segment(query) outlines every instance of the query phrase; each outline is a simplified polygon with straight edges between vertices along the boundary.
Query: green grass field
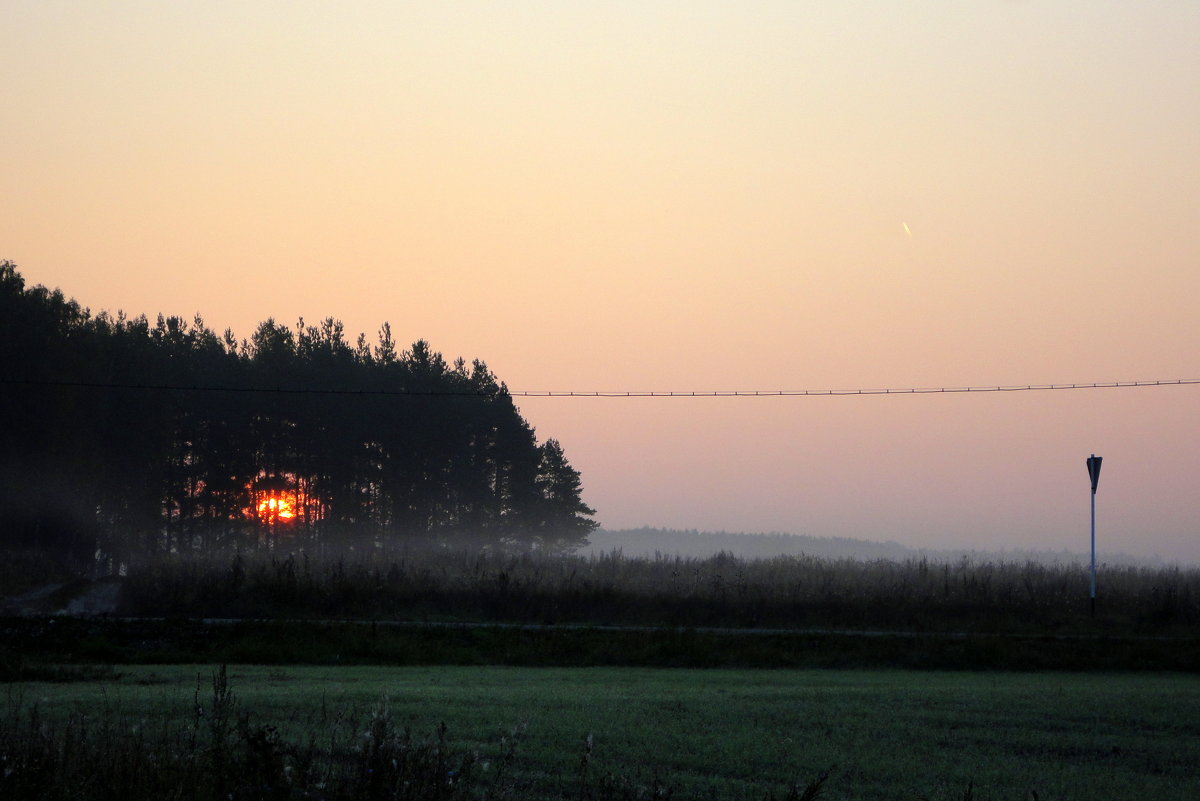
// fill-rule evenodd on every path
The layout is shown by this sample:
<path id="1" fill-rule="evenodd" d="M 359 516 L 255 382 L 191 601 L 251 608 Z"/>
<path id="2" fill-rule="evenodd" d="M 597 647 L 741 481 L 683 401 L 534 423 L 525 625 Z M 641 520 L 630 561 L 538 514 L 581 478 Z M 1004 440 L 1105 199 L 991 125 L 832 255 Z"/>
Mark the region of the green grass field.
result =
<path id="1" fill-rule="evenodd" d="M 342 738 L 343 747 L 361 738 L 374 707 L 386 696 L 393 723 L 426 738 L 444 721 L 452 749 L 478 752 L 491 771 L 502 765 L 501 751 L 517 732 L 516 758 L 506 769 L 521 777 L 524 796 L 591 798 L 608 773 L 649 788 L 656 779 L 675 789 L 675 798 L 765 798 L 829 772 L 822 799 L 963 799 L 973 786 L 974 799 L 1125 799 L 1200 799 L 1200 677 L 1186 675 L 792 670 L 716 670 L 628 668 L 409 667 L 230 667 L 228 671 L 236 709 L 263 725 L 276 726 L 283 741 Z M 44 726 L 78 715 L 152 730 L 172 721 L 183 725 L 212 695 L 212 666 L 117 666 L 117 678 L 58 684 L 28 682 L 7 685 L 7 719 L 16 707 L 36 708 Z M 579 774 L 588 734 L 594 743 L 585 777 Z"/>

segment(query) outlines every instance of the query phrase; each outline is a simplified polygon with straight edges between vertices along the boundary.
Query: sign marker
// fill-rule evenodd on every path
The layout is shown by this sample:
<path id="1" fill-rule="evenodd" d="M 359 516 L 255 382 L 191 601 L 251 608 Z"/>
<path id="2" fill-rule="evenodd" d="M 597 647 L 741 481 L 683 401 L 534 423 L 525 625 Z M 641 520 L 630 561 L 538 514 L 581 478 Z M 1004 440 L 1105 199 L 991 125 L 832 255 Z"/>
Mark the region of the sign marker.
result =
<path id="1" fill-rule="evenodd" d="M 1090 598 L 1091 616 L 1095 618 L 1096 587 L 1095 532 L 1095 499 L 1101 467 L 1102 458 L 1093 454 L 1086 460 L 1091 486 L 1091 563 Z"/>

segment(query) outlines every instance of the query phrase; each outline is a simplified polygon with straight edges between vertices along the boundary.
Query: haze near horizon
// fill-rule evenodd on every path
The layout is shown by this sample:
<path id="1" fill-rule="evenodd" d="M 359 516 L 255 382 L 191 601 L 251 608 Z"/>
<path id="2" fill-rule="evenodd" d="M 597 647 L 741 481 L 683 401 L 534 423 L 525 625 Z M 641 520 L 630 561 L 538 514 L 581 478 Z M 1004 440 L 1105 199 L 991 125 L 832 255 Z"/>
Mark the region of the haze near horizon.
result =
<path id="1" fill-rule="evenodd" d="M 1200 102 L 1200 7 L 1188 2 L 910 3 L 485 3 L 327 4 L 248 1 L 234 4 L 8 2 L 0 91 L 11 111 L 0 133 L 0 257 L 15 260 L 27 281 L 59 288 L 93 310 L 175 314 L 249 337 L 258 321 L 335 318 L 371 339 L 386 320 L 401 344 L 423 337 L 448 357 L 482 358 L 512 390 L 607 391 L 801 390 L 1002 385 L 1198 378 L 1200 270 Z M 1200 562 L 1198 386 L 918 396 L 738 398 L 518 398 L 522 412 L 544 438 L 561 441 L 604 527 L 789 532 L 940 548 L 1087 550 L 1089 453 L 1105 457 L 1097 501 L 1099 549 Z"/>

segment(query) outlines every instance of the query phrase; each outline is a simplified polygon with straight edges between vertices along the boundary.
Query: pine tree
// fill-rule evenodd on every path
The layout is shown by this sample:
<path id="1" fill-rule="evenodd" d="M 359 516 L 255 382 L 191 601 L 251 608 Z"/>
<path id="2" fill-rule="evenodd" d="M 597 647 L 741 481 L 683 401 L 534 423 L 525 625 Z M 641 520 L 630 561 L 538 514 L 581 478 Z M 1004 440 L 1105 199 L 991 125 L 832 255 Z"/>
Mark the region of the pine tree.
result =
<path id="1" fill-rule="evenodd" d="M 596 512 L 582 500 L 582 482 L 579 472 L 570 465 L 560 444 L 555 438 L 549 438 L 540 448 L 540 464 L 536 482 L 541 498 L 540 506 L 539 537 L 544 548 L 552 550 L 573 550 L 585 544 L 587 535 L 599 525 L 595 520 L 589 518 Z"/>

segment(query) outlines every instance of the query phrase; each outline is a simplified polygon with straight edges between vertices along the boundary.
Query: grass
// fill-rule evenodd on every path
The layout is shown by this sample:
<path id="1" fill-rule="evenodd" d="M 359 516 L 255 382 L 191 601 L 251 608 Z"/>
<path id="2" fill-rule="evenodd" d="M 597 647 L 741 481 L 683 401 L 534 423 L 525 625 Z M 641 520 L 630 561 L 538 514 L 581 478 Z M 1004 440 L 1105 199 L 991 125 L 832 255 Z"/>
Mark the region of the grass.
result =
<path id="1" fill-rule="evenodd" d="M 223 663 L 341 665 L 456 665 L 681 667 L 724 668 L 901 668 L 991 670 L 1156 671 L 1200 672 L 1200 638 L 1077 637 L 985 634 L 894 633 L 862 634 L 827 632 L 782 631 L 567 628 L 327 622 L 247 621 L 227 623 L 184 620 L 42 619 L 0 619 L 0 682 L 53 677 L 66 669 L 120 663 Z"/>
<path id="2" fill-rule="evenodd" d="M 822 797 L 834 799 L 977 799 L 1121 799 L 1194 799 L 1200 795 L 1200 678 L 1183 675 L 966 673 L 887 671 L 677 670 L 596 668 L 568 669 L 493 667 L 239 667 L 230 668 L 229 681 L 239 712 L 254 716 L 252 730 L 274 732 L 281 742 L 300 743 L 340 736 L 362 745 L 383 697 L 394 729 L 425 733 L 423 743 L 434 743 L 443 723 L 454 758 L 469 755 L 478 774 L 477 790 L 526 798 L 635 797 L 670 788 L 677 798 L 780 798 L 828 773 Z M 154 731 L 169 725 L 185 728 L 194 713 L 197 679 L 206 690 L 211 668 L 191 666 L 117 666 L 118 679 L 64 683 L 31 682 L 8 685 L 9 709 L 35 707 L 44 727 L 64 726 L 84 715 Z M 499 789 L 487 773 L 505 764 L 513 779 Z"/>
<path id="3" fill-rule="evenodd" d="M 0 688 L 5 697 L 0 740 L 0 799 L 247 799 L 506 798 L 515 799 L 895 799 L 939 801 L 1024 799 L 1192 799 L 1200 797 L 1200 569 L 1106 569 L 1098 616 L 1088 615 L 1086 573 L 1076 565 L 834 561 L 792 556 L 769 560 L 588 557 L 425 551 L 317 560 L 298 554 L 169 558 L 130 569 L 123 582 L 121 613 L 157 620 L 14 618 L 0 620 Z M 234 662 L 224 697 L 210 665 Z M 205 623 L 201 617 L 258 618 L 230 624 Z"/>
<path id="4" fill-rule="evenodd" d="M 1087 570 L 1080 565 L 959 561 L 952 563 L 834 560 L 792 556 L 750 561 L 723 554 L 704 559 L 671 557 L 631 558 L 615 553 L 591 557 L 415 549 L 409 551 L 361 554 L 348 558 L 319 558 L 303 553 L 169 557 L 130 569 L 123 586 L 121 613 L 132 616 L 267 618 L 355 618 L 389 620 L 455 620 L 687 627 L 884 629 L 893 631 L 1052 634 L 1089 630 L 1108 634 L 1192 636 L 1200 622 L 1200 569 L 1102 567 L 1096 618 L 1090 615 Z"/>
<path id="5" fill-rule="evenodd" d="M 0 796 L 13 801 L 87 799 L 222 801 L 306 799 L 459 801 L 472 798 L 474 756 L 450 754 L 442 725 L 432 740 L 423 743 L 393 726 L 387 705 L 377 704 L 367 720 L 365 729 L 338 740 L 341 719 L 313 718 L 300 740 L 286 740 L 275 726 L 257 723 L 249 713 L 239 711 L 224 665 L 212 675 L 211 695 L 203 701 L 198 686 L 184 720 L 157 710 L 125 719 L 106 705 L 99 713 L 72 713 L 65 718 L 43 717 L 36 703 L 29 707 L 10 697 L 0 734 Z M 318 725 L 322 741 L 333 731 L 327 746 L 318 745 Z"/>

